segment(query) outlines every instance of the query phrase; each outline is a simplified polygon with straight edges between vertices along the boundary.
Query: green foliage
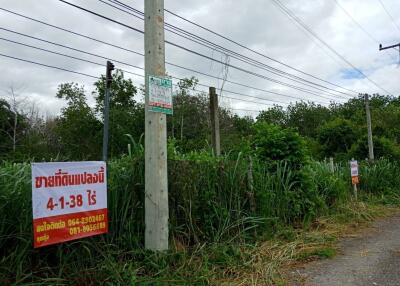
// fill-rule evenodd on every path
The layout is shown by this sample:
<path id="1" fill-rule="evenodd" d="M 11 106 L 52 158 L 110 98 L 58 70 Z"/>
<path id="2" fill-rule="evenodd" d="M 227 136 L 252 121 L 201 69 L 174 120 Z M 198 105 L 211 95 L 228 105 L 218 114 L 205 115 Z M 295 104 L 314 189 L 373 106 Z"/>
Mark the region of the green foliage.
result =
<path id="1" fill-rule="evenodd" d="M 380 137 L 374 136 L 373 138 L 374 150 L 374 154 L 376 158 L 385 158 L 393 160 L 400 160 L 400 147 L 397 143 L 390 139 L 384 137 Z M 354 143 L 349 153 L 352 157 L 362 159 L 368 158 L 368 140 L 366 135 L 364 135 Z"/>
<path id="2" fill-rule="evenodd" d="M 319 128 L 318 136 L 318 140 L 322 147 L 322 157 L 334 157 L 339 155 L 348 153 L 351 148 L 352 144 L 355 142 L 357 137 L 353 127 L 351 121 L 344 119 L 340 118 L 336 118 L 326 123 Z"/>
<path id="3" fill-rule="evenodd" d="M 348 172 L 349 172 L 347 164 L 345 167 L 335 164 L 332 172 L 331 168 L 328 163 L 322 162 L 312 162 L 308 168 L 308 172 L 311 176 L 314 185 L 316 186 L 318 194 L 329 208 L 340 205 L 349 199 L 350 180 Z"/>
<path id="4" fill-rule="evenodd" d="M 257 122 L 262 121 L 271 124 L 283 126 L 287 126 L 288 117 L 288 113 L 284 110 L 282 106 L 274 105 L 273 107 L 266 110 L 261 111 L 259 115 L 257 117 Z"/>
<path id="5" fill-rule="evenodd" d="M 287 162 L 290 168 L 297 170 L 308 163 L 308 151 L 306 147 L 305 142 L 297 132 L 289 128 L 286 129 L 281 127 L 268 124 L 263 122 L 259 122 L 254 125 L 255 134 L 252 143 L 255 148 L 255 152 L 260 159 L 265 161 L 269 165 L 273 166 L 276 161 L 282 160 Z"/>
<path id="6" fill-rule="evenodd" d="M 67 107 L 63 108 L 61 114 L 57 120 L 57 126 L 55 131 L 59 138 L 60 142 L 60 150 L 63 155 L 72 159 L 83 159 L 94 160 L 100 158 L 102 126 L 96 117 L 94 113 L 87 103 L 84 88 L 83 86 L 79 87 L 77 84 L 71 83 L 59 85 L 56 97 L 67 100 Z"/>
<path id="7" fill-rule="evenodd" d="M 318 104 L 318 105 L 312 102 L 311 103 L 301 102 L 296 102 L 295 104 L 289 105 L 287 109 L 288 117 L 287 126 L 290 127 L 295 128 L 302 136 L 315 137 L 317 134 L 318 127 L 328 121 L 331 117 L 331 113 L 328 108 Z"/>
<path id="8" fill-rule="evenodd" d="M 122 71 L 117 70 L 113 74 L 113 79 L 110 90 L 109 132 L 109 157 L 115 157 L 125 153 L 127 144 L 131 143 L 129 138 L 124 134 L 130 134 L 130 135 L 134 141 L 138 141 L 144 132 L 144 106 L 142 103 L 138 103 L 135 99 L 137 95 L 137 89 L 134 85 L 131 79 L 125 79 Z M 96 105 L 94 109 L 98 117 L 103 118 L 104 104 L 106 85 L 105 75 L 95 83 L 95 91 L 92 93 L 96 101 Z"/>

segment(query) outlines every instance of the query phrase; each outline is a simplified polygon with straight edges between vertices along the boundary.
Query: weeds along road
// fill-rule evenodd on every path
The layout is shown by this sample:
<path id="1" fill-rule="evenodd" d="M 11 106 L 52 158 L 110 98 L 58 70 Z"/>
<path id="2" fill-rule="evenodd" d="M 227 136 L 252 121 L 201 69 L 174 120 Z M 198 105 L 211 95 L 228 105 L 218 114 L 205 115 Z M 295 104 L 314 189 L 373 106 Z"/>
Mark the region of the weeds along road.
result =
<path id="1" fill-rule="evenodd" d="M 332 259 L 317 261 L 308 264 L 294 272 L 295 278 L 298 282 L 293 282 L 292 286 L 302 285 L 307 286 L 334 286 L 338 285 L 343 286 L 351 285 L 362 286 L 372 285 L 393 286 L 400 286 L 400 214 L 396 216 L 375 222 L 372 227 L 365 230 L 356 238 L 344 239 L 339 245 L 338 255 Z"/>

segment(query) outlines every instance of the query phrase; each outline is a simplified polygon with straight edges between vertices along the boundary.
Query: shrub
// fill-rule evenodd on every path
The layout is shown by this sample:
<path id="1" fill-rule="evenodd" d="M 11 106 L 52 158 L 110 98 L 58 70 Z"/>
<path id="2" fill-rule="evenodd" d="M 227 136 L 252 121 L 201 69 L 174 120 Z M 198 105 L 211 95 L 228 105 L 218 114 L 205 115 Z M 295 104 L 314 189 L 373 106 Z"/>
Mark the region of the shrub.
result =
<path id="1" fill-rule="evenodd" d="M 255 148 L 255 152 L 260 159 L 264 161 L 269 165 L 275 166 L 277 161 L 286 161 L 288 165 L 291 169 L 298 170 L 309 162 L 308 151 L 304 140 L 294 129 L 288 128 L 284 128 L 263 122 L 260 122 L 254 125 L 255 133 L 253 140 L 253 145 Z"/>

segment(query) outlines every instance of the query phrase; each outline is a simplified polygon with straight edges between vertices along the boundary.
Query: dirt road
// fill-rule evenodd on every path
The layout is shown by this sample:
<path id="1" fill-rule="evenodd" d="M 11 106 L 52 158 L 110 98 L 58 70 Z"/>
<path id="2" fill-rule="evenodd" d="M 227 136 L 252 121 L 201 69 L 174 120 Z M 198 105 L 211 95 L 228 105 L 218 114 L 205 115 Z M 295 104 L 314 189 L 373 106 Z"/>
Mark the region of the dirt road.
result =
<path id="1" fill-rule="evenodd" d="M 393 217 L 375 222 L 371 227 L 364 231 L 357 238 L 344 239 L 339 245 L 339 253 L 335 258 L 312 262 L 299 269 L 292 272 L 296 279 L 302 282 L 292 282 L 292 286 L 304 285 L 305 286 L 365 286 L 400 286 L 400 214 Z"/>

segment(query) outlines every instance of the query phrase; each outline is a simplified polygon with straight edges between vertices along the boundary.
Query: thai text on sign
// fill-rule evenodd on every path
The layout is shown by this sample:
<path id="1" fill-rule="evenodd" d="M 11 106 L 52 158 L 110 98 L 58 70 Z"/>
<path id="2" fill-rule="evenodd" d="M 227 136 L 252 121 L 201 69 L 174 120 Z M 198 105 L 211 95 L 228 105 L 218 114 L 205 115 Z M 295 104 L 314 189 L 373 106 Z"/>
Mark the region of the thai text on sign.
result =
<path id="1" fill-rule="evenodd" d="M 149 76 L 149 100 L 148 104 L 149 106 L 149 110 L 153 112 L 159 112 L 169 114 L 173 114 L 172 97 L 172 80 L 167 78 L 162 78 L 153 76 Z"/>
<path id="2" fill-rule="evenodd" d="M 359 183 L 358 172 L 358 162 L 355 160 L 351 160 L 350 163 L 351 174 L 352 180 L 352 184 L 354 185 Z"/>
<path id="3" fill-rule="evenodd" d="M 108 232 L 107 202 L 106 164 L 102 162 L 56 162 L 52 163 L 32 163 L 32 194 L 34 246 L 35 248 L 104 233 Z"/>

